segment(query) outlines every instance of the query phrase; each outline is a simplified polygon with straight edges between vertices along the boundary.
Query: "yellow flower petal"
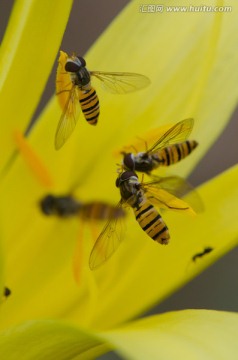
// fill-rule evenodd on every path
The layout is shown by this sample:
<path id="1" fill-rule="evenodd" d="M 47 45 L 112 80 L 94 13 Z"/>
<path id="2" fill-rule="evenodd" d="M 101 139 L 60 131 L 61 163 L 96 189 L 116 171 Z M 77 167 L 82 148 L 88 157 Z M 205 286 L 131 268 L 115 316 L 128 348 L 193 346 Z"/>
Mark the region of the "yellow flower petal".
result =
<path id="1" fill-rule="evenodd" d="M 49 104 L 32 133 L 30 140 L 56 178 L 55 192 L 70 191 L 75 182 L 81 185 L 77 190 L 79 198 L 86 201 L 98 199 L 119 201 L 119 195 L 114 185 L 115 177 L 115 167 L 112 150 L 123 145 L 135 132 L 142 133 L 149 128 L 177 121 L 187 117 L 195 117 L 196 125 L 193 137 L 201 142 L 198 158 L 193 155 L 173 168 L 173 172 L 181 169 L 180 174 L 188 173 L 222 129 L 234 107 L 237 97 L 236 63 L 238 55 L 235 36 L 238 25 L 234 14 L 213 14 L 209 17 L 202 14 L 162 14 L 161 19 L 138 13 L 139 1 L 132 1 L 85 58 L 92 69 L 103 70 L 135 71 L 150 76 L 154 82 L 151 87 L 138 93 L 123 97 L 104 94 L 98 89 L 102 110 L 100 122 L 96 128 L 88 126 L 81 115 L 80 124 L 69 141 L 60 152 L 55 153 L 53 139 L 61 111 L 55 97 Z M 136 223 L 132 213 L 129 219 L 127 237 L 117 252 L 102 268 L 92 273 L 88 269 L 87 261 L 92 245 L 90 230 L 86 231 L 85 240 L 84 279 L 79 290 L 72 277 L 72 256 L 78 234 L 78 219 L 70 219 L 64 222 L 57 219 L 47 219 L 39 212 L 38 201 L 46 192 L 32 176 L 20 157 L 1 183 L 1 201 L 0 216 L 5 219 L 2 231 L 8 253 L 7 266 L 8 281 L 17 295 L 7 302 L 0 326 L 8 326 L 22 320 L 47 316 L 63 317 L 82 324 L 106 328 L 130 318 L 165 296 L 200 271 L 211 259 L 215 259 L 233 246 L 237 233 L 235 214 L 237 203 L 237 192 L 236 188 L 238 172 L 235 168 L 207 184 L 201 189 L 206 211 L 193 220 L 173 214 L 163 215 L 171 231 L 171 244 L 165 249 L 149 240 Z M 211 245 L 215 250 L 194 264 L 191 259 L 194 254 L 202 251 L 204 247 Z M 13 199 L 18 216 L 12 228 L 11 223 L 13 209 L 9 205 L 9 197 Z M 217 196 L 219 187 L 227 189 Z M 174 46 L 165 45 L 176 38 Z M 125 53 L 130 55 L 129 60 L 125 58 Z M 233 224 L 227 229 L 226 223 Z"/>
<path id="2" fill-rule="evenodd" d="M 65 360 L 72 359 L 88 360 L 93 359 L 106 352 L 108 347 L 92 335 L 88 335 L 88 334 L 75 327 L 61 323 L 48 320 L 49 321 L 32 321 L 10 329 L 8 331 L 1 333 L 0 340 L 0 355 L 1 359 L 22 360 L 49 359 Z"/>
<path id="3" fill-rule="evenodd" d="M 90 332 L 62 323 L 49 320 L 39 321 L 32 321 L 10 329 L 2 333 L 0 339 L 0 352 L 1 358 L 15 360 L 53 359 L 64 360 L 69 359 L 88 360 L 93 359 L 112 348 L 124 358 L 140 360 L 148 359 L 152 360 L 163 359 L 169 360 L 180 359 L 212 360 L 223 359 L 235 359 L 238 348 L 236 335 L 238 328 L 238 315 L 233 313 L 203 310 L 189 310 L 167 313 L 143 319 L 103 333 Z"/>
<path id="4" fill-rule="evenodd" d="M 0 103 L 2 124 L 1 127 L 1 139 L 2 153 L 0 163 L 0 169 L 4 166 L 12 153 L 14 144 L 13 145 L 12 133 L 15 127 L 23 132 L 29 123 L 42 94 L 64 32 L 73 0 L 67 1 L 62 0 L 45 2 L 34 0 L 29 2 L 28 0 L 19 0 L 14 3 L 14 7 L 10 20 L 0 51 Z"/>
<path id="5" fill-rule="evenodd" d="M 42 161 L 33 149 L 28 143 L 27 139 L 23 136 L 23 134 L 16 130 L 13 134 L 15 143 L 17 148 L 21 155 L 24 159 L 30 171 L 31 169 L 34 177 L 35 176 L 42 184 L 44 186 L 47 188 L 52 188 L 53 186 L 53 180 L 51 176 Z"/>
<path id="6" fill-rule="evenodd" d="M 169 212 L 162 215 L 170 230 L 171 242 L 165 247 L 158 245 L 146 236 L 138 225 L 131 211 L 126 220 L 127 228 L 126 237 L 117 251 L 102 267 L 93 272 L 89 270 L 88 261 L 93 242 L 92 232 L 86 222 L 83 231 L 83 259 L 80 287 L 75 283 L 72 268 L 74 249 L 79 238 L 81 224 L 78 219 L 61 219 L 51 218 L 41 215 L 36 199 L 25 197 L 20 185 L 16 185 L 15 181 L 7 181 L 8 190 L 13 192 L 17 204 L 24 204 L 26 218 L 19 223 L 15 222 L 14 227 L 5 226 L 3 234 L 6 241 L 5 245 L 8 256 L 6 272 L 8 284 L 14 293 L 6 304 L 0 320 L 1 328 L 32 318 L 53 317 L 62 317 L 82 325 L 105 329 L 122 322 L 145 310 L 153 304 L 163 299 L 176 289 L 181 286 L 230 249 L 236 244 L 238 225 L 236 219 L 238 200 L 237 182 L 238 178 L 238 167 L 235 167 L 207 183 L 198 190 L 204 203 L 205 211 L 193 218 Z M 7 206 L 8 196 L 6 191 L 2 191 L 2 206 L 0 215 L 11 219 L 11 209 Z M 192 257 L 209 246 L 215 249 L 194 263 Z M 29 179 L 24 186 L 34 192 L 38 189 L 37 184 Z M 101 227 L 94 224 L 99 232 Z M 18 174 L 23 172 L 16 168 Z"/>
<path id="7" fill-rule="evenodd" d="M 3 299 L 4 301 L 4 295 L 3 297 L 4 291 L 4 273 L 3 269 L 4 265 L 3 258 L 2 243 L 0 243 L 0 306 Z"/>
<path id="8" fill-rule="evenodd" d="M 184 13 L 169 13 L 145 14 L 139 12 L 140 2 L 136 0 L 130 3 L 85 56 L 89 69 L 107 71 L 132 71 L 144 74 L 151 78 L 152 83 L 148 88 L 134 94 L 120 95 L 107 94 L 95 80 L 95 87 L 99 96 L 102 111 L 96 128 L 88 125 L 81 114 L 73 134 L 60 153 L 63 165 L 67 160 L 66 169 L 67 175 L 71 166 L 70 183 L 80 182 L 81 187 L 79 192 L 89 194 L 94 198 L 104 194 L 110 199 L 112 195 L 116 198 L 116 191 L 113 186 L 115 179 L 115 162 L 113 151 L 126 145 L 131 138 L 137 135 L 142 136 L 148 130 L 162 125 L 175 123 L 190 116 L 196 120 L 191 138 L 196 139 L 200 145 L 191 156 L 167 170 L 166 173 L 178 173 L 183 176 L 188 174 L 223 130 L 237 103 L 238 91 L 237 85 L 238 79 L 236 68 L 238 57 L 236 36 L 238 29 L 235 12 L 223 13 Z M 54 152 L 54 137 L 61 112 L 57 99 L 54 98 L 40 118 L 39 123 L 32 135 L 32 140 L 47 163 L 52 165 L 55 169 L 62 187 L 65 187 L 64 165 L 59 166 L 59 155 Z M 235 0 L 228 3 L 224 0 L 224 5 L 235 6 Z M 95 179 L 100 180 L 100 188 L 94 186 Z M 219 5 L 219 1 L 213 0 L 211 6 Z M 43 145 L 42 137 L 50 140 Z M 190 5 L 189 1 L 185 0 L 183 5 Z M 100 161 L 95 160 L 95 154 L 100 157 Z M 171 5 L 177 5 L 176 1 L 171 1 Z M 108 181 L 101 181 L 102 177 Z"/>
<path id="9" fill-rule="evenodd" d="M 133 214 L 127 221 L 127 231 L 126 238 L 112 258 L 102 267 L 94 273 L 99 287 L 98 291 L 104 300 L 98 304 L 97 311 L 92 325 L 99 327 L 102 325 L 108 327 L 137 315 L 142 311 L 147 309 L 156 302 L 160 302 L 199 273 L 209 265 L 235 246 L 237 242 L 238 224 L 236 220 L 238 209 L 238 191 L 237 187 L 238 175 L 238 165 L 198 188 L 198 193 L 204 203 L 204 212 L 194 217 L 187 217 L 171 211 L 161 214 L 170 230 L 171 241 L 166 247 L 156 244 L 144 234 L 136 223 Z M 200 259 L 193 261 L 192 257 L 196 254 L 203 251 L 205 247 L 212 247 L 214 250 Z"/>
<path id="10" fill-rule="evenodd" d="M 103 336 L 116 350 L 123 358 L 137 360 L 143 360 L 147 359 L 154 360 L 161 359 L 172 360 L 176 359 L 179 360 L 190 359 L 199 360 L 236 359 L 238 348 L 237 336 L 238 326 L 238 315 L 233 313 L 203 310 L 187 310 L 168 313 L 147 318 L 130 324 L 103 334 Z"/>
<path id="11" fill-rule="evenodd" d="M 106 142 L 108 147 L 111 139 L 115 145 L 120 141 L 121 146 L 134 135 L 141 135 L 150 128 L 190 117 L 195 118 L 195 127 L 192 136 L 201 144 L 192 157 L 173 167 L 169 172 L 175 172 L 179 171 L 181 176 L 187 174 L 207 150 L 211 144 L 223 129 L 237 102 L 237 78 L 232 80 L 237 60 L 237 42 L 235 34 L 237 25 L 235 12 L 226 13 L 212 13 L 208 16 L 204 13 L 169 13 L 145 14 L 138 12 L 141 2 L 133 1 L 93 47 L 87 55 L 86 59 L 92 69 L 97 68 L 104 70 L 113 69 L 131 70 L 143 73 L 151 78 L 153 84 L 147 89 L 124 99 L 117 97 L 113 98 L 109 95 L 100 92 L 102 105 L 101 119 L 104 123 L 103 131 L 110 133 L 110 140 Z M 112 161 L 108 155 L 105 159 L 105 165 L 94 166 L 93 178 Z M 221 1 L 211 1 L 210 5 L 221 5 Z M 224 1 L 224 5 L 235 5 L 235 1 L 230 2 Z M 113 51 L 115 44 L 114 38 L 118 38 L 116 45 L 118 50 Z M 177 5 L 177 1 L 170 1 L 170 5 Z M 184 1 L 183 5 L 190 5 L 190 1 Z M 225 91 L 226 85 L 229 90 Z"/>

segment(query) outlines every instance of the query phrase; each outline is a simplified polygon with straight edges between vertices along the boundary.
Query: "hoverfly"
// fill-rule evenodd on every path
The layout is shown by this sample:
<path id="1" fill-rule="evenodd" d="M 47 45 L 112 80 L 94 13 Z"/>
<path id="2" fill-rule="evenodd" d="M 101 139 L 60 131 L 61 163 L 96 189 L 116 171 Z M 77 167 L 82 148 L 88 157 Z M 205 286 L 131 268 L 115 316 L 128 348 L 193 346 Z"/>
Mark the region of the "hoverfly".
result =
<path id="1" fill-rule="evenodd" d="M 132 207 L 136 220 L 142 229 L 150 238 L 159 243 L 164 245 L 168 244 L 170 237 L 169 231 L 167 226 L 156 208 L 182 211 L 194 214 L 194 212 L 190 206 L 184 201 L 179 199 L 174 195 L 166 190 L 166 183 L 170 182 L 170 178 L 162 178 L 158 180 L 146 183 L 140 182 L 135 172 L 131 171 L 125 171 L 119 175 L 116 181 L 116 186 L 120 189 L 121 199 L 118 204 L 119 208 L 126 206 Z M 96 241 L 90 255 L 89 265 L 92 270 L 98 267 L 113 254 L 118 247 L 122 239 L 121 229 L 117 227 L 118 223 L 116 219 L 110 219 L 107 223 Z M 173 177 L 173 181 L 175 182 L 175 177 Z"/>
<path id="2" fill-rule="evenodd" d="M 123 162 L 122 167 L 127 170 L 143 172 L 149 174 L 154 170 L 160 166 L 168 166 L 178 162 L 188 156 L 198 145 L 197 141 L 191 140 L 186 140 L 190 134 L 193 128 L 194 120 L 190 118 L 184 120 L 179 122 L 173 126 L 160 137 L 147 151 L 143 152 L 139 152 L 135 154 L 122 152 L 123 156 Z"/>
<path id="3" fill-rule="evenodd" d="M 77 123 L 80 107 L 87 122 L 92 125 L 96 125 L 98 120 L 100 110 L 98 97 L 96 91 L 91 85 L 91 78 L 92 76 L 101 81 L 104 89 L 114 94 L 120 94 L 129 93 L 143 88 L 150 84 L 150 80 L 145 76 L 137 73 L 117 72 L 111 72 L 91 71 L 87 70 L 85 59 L 74 54 L 70 57 L 66 52 L 60 51 L 59 64 L 58 64 L 56 80 L 56 94 L 63 112 L 59 121 L 55 137 L 55 145 L 56 151 L 62 147 L 73 131 Z"/>
<path id="4" fill-rule="evenodd" d="M 96 201 L 85 203 L 80 202 L 75 198 L 70 195 L 62 196 L 56 196 L 49 194 L 44 197 L 40 202 L 40 206 L 42 211 L 45 215 L 55 215 L 61 217 L 65 217 L 78 216 L 84 220 L 106 220 L 110 218 L 110 217 L 117 218 L 125 216 L 125 213 L 123 209 L 104 202 Z"/>
<path id="5" fill-rule="evenodd" d="M 194 262 L 199 258 L 201 258 L 207 254 L 208 254 L 214 250 L 212 247 L 207 247 L 202 251 L 203 252 L 197 253 L 192 257 L 192 261 Z"/>

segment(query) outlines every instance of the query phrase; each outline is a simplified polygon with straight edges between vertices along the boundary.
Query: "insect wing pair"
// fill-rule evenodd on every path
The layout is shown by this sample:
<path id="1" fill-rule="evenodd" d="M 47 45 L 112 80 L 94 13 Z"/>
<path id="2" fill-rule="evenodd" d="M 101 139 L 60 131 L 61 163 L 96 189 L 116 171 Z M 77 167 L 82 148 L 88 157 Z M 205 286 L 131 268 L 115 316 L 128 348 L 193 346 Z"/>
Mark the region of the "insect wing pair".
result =
<path id="1" fill-rule="evenodd" d="M 63 218 L 70 218 L 76 216 L 83 221 L 81 225 L 81 230 L 83 229 L 83 222 L 86 221 L 91 224 L 93 230 L 94 226 L 98 222 L 110 219 L 115 225 L 120 224 L 118 233 L 114 233 L 112 228 L 108 232 L 108 237 L 111 237 L 111 240 L 118 237 L 121 238 L 123 237 L 122 231 L 123 227 L 122 219 L 125 215 L 124 209 L 120 206 L 114 206 L 110 204 L 99 201 L 94 201 L 86 203 L 79 202 L 77 199 L 70 195 L 60 196 L 56 196 L 49 194 L 42 198 L 39 205 L 43 214 L 49 216 L 54 215 Z M 77 242 L 77 243 L 74 255 L 73 268 L 76 281 L 79 282 L 79 276 L 81 272 L 82 252 L 82 241 L 83 233 L 81 231 L 81 235 Z M 97 253 L 101 258 L 103 263 L 105 254 L 108 256 L 115 251 L 113 247 L 118 241 L 110 241 L 106 242 L 107 248 L 103 247 L 97 246 Z M 94 232 L 92 231 L 92 237 Z"/>
<path id="2" fill-rule="evenodd" d="M 104 89 L 114 94 L 121 94 L 133 92 L 143 88 L 150 84 L 150 80 L 145 76 L 140 74 L 124 72 L 111 72 L 89 71 L 85 68 L 86 64 L 84 59 L 75 55 L 69 56 L 64 52 L 60 51 L 59 61 L 56 78 L 56 94 L 63 112 L 59 121 L 55 137 L 55 149 L 60 149 L 71 135 L 76 125 L 80 111 L 80 106 L 87 121 L 92 124 L 96 124 L 99 114 L 99 101 L 96 92 L 91 85 L 91 77 L 97 78 L 101 83 Z"/>
<path id="3" fill-rule="evenodd" d="M 193 128 L 194 122 L 193 118 L 189 118 L 179 122 L 173 126 L 169 129 L 162 135 L 159 138 L 149 149 L 144 152 L 139 152 L 135 154 L 123 152 L 121 153 L 124 155 L 123 162 L 123 167 L 130 170 L 134 171 L 138 171 L 142 172 L 149 173 L 161 165 L 168 166 L 181 160 L 187 156 L 197 147 L 198 143 L 195 141 L 186 141 Z"/>
<path id="4" fill-rule="evenodd" d="M 188 204 L 171 193 L 171 187 L 173 191 L 176 195 L 176 183 L 180 192 L 181 188 L 182 178 L 172 177 L 169 178 L 158 178 L 152 182 L 144 183 L 140 183 L 140 188 L 142 191 L 145 200 L 149 206 L 155 206 L 161 209 L 173 210 L 186 213 L 194 214 L 194 212 Z M 123 219 L 116 219 L 110 218 L 96 241 L 90 255 L 89 264 L 91 270 L 96 269 L 112 256 L 112 255 L 117 249 L 123 239 L 125 230 Z M 131 199 L 127 200 L 121 199 L 116 207 L 128 207 Z M 168 188 L 170 192 L 167 191 Z"/>

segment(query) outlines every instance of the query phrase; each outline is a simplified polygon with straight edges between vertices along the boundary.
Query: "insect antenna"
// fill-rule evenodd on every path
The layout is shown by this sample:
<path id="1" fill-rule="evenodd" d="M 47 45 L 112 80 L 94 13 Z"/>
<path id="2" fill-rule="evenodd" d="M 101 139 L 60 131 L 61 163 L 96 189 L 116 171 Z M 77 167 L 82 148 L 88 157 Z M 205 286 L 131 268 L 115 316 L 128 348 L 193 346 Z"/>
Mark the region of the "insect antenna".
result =
<path id="1" fill-rule="evenodd" d="M 138 136 L 136 138 L 141 141 L 145 143 L 144 144 L 146 152 L 148 152 L 148 144 L 146 140 Z"/>

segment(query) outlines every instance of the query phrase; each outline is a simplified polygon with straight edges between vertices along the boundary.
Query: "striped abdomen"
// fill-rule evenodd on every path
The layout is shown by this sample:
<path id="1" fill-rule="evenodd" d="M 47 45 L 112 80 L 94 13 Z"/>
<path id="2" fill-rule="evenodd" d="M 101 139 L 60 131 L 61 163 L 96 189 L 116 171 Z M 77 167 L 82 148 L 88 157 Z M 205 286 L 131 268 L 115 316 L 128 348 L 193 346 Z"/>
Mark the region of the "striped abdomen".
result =
<path id="1" fill-rule="evenodd" d="M 159 150 L 156 154 L 152 155 L 154 164 L 159 166 L 168 166 L 172 164 L 176 163 L 188 156 L 198 145 L 199 144 L 195 141 L 193 140 L 189 140 L 184 142 L 169 146 L 164 148 L 165 149 Z"/>
<path id="2" fill-rule="evenodd" d="M 137 221 L 141 227 L 146 233 L 146 234 L 154 240 L 160 243 L 161 244 L 168 244 L 170 237 L 168 229 L 162 218 L 158 212 L 152 204 L 145 198 L 140 204 L 138 208 L 133 208 L 135 215 Z"/>
<path id="3" fill-rule="evenodd" d="M 80 214 L 82 218 L 89 220 L 91 219 L 96 220 L 107 220 L 111 218 L 119 218 L 125 216 L 125 213 L 123 209 L 119 207 L 115 207 L 106 203 L 100 202 L 91 202 L 93 203 L 89 203 L 83 204 L 81 209 L 80 210 Z"/>
<path id="4" fill-rule="evenodd" d="M 91 89 L 86 91 L 79 90 L 79 100 L 81 107 L 81 108 L 88 123 L 92 125 L 96 125 L 98 120 L 99 114 L 100 113 L 99 100 L 97 95 L 95 89 L 91 87 Z"/>

